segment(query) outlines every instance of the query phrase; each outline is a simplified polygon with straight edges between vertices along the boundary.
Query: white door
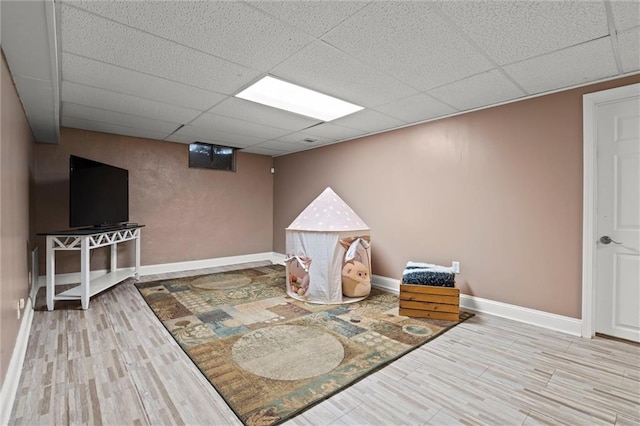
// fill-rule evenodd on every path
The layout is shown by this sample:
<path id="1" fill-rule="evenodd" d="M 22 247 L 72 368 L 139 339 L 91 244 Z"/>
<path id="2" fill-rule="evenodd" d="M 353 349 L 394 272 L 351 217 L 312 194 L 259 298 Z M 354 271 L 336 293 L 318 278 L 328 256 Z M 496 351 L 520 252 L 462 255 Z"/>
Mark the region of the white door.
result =
<path id="1" fill-rule="evenodd" d="M 597 180 L 596 197 L 597 203 L 596 226 L 596 235 L 595 332 L 640 342 L 640 96 L 637 91 L 633 97 L 597 105 L 596 141 L 597 145 Z"/>

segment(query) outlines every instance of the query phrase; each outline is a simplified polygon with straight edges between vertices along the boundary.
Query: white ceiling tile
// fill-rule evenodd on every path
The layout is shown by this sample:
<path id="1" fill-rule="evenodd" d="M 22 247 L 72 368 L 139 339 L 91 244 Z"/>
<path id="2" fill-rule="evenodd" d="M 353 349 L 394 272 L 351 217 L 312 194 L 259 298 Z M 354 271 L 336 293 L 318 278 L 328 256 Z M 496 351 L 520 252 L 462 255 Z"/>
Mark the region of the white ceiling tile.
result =
<path id="1" fill-rule="evenodd" d="M 287 152 L 271 149 L 257 145 L 258 146 L 253 146 L 245 148 L 242 149 L 242 152 L 261 155 L 274 156 L 283 155 L 291 152 Z"/>
<path id="2" fill-rule="evenodd" d="M 107 123 L 99 122 L 71 117 L 61 116 L 61 122 L 62 126 L 81 129 L 127 136 L 137 137 L 161 140 L 165 138 L 168 134 L 166 133 L 142 129 L 125 127 Z"/>
<path id="3" fill-rule="evenodd" d="M 290 130 L 280 129 L 251 122 L 209 113 L 205 113 L 200 116 L 191 123 L 194 126 L 212 130 L 216 132 L 219 131 L 229 133 L 249 136 L 266 139 L 273 139 L 291 132 Z"/>
<path id="4" fill-rule="evenodd" d="M 442 10 L 499 64 L 506 64 L 554 51 L 590 40 L 605 36 L 609 33 L 604 1 L 585 1 L 579 0 L 549 1 L 529 0 L 527 1 L 441 1 L 437 3 Z"/>
<path id="5" fill-rule="evenodd" d="M 248 3 L 309 34 L 315 37 L 319 37 L 329 30 L 343 21 L 347 18 L 367 5 L 370 1 L 318 1 L 314 0 L 278 1 L 267 0 L 255 1 L 251 0 Z"/>
<path id="6" fill-rule="evenodd" d="M 225 59 L 261 70 L 267 70 L 280 62 L 291 54 L 313 41 L 313 38 L 250 6 L 243 2 L 233 1 L 93 1 L 70 2 L 69 3 L 127 25 Z"/>
<path id="7" fill-rule="evenodd" d="M 259 144 L 255 145 L 255 147 L 265 148 L 282 152 L 290 152 L 291 150 L 295 150 L 299 149 L 300 144 L 296 143 L 291 143 L 274 140 L 263 142 Z M 305 144 L 307 143 L 302 143 Z"/>
<path id="8" fill-rule="evenodd" d="M 618 34 L 618 45 L 622 67 L 624 72 L 632 72 L 640 70 L 640 28 L 629 30 Z"/>
<path id="9" fill-rule="evenodd" d="M 276 140 L 288 143 L 292 143 L 308 145 L 328 143 L 329 142 L 333 142 L 337 140 L 337 138 L 328 138 L 320 137 L 303 132 L 296 132 L 280 137 Z M 305 139 L 313 141 L 311 142 L 305 141 Z"/>
<path id="10" fill-rule="evenodd" d="M 311 147 L 312 148 L 317 148 L 332 145 L 343 143 L 345 143 L 345 141 L 331 141 L 333 142 L 322 143 L 324 144 L 319 144 L 315 146 Z"/>
<path id="11" fill-rule="evenodd" d="M 215 114 L 274 127 L 294 131 L 300 130 L 315 125 L 321 121 L 303 116 L 253 102 L 233 97 L 230 97 L 216 106 L 208 112 Z"/>
<path id="12" fill-rule="evenodd" d="M 63 51 L 72 53 L 119 66 L 201 88 L 226 94 L 233 93 L 259 76 L 259 72 L 184 46 L 85 12 L 68 6 L 62 6 L 62 47 Z"/>
<path id="13" fill-rule="evenodd" d="M 621 31 L 640 26 L 640 2 L 637 0 L 617 0 L 609 2 L 611 6 L 614 23 L 617 30 Z"/>
<path id="14" fill-rule="evenodd" d="M 113 111 L 106 110 L 67 102 L 62 102 L 62 115 L 79 119 L 88 120 L 122 126 L 147 130 L 169 134 L 177 129 L 180 125 L 179 123 L 163 121 L 145 117 Z"/>
<path id="15" fill-rule="evenodd" d="M 304 133 L 308 134 L 312 137 L 318 137 L 328 139 L 340 140 L 349 139 L 357 136 L 364 135 L 363 131 L 336 125 L 331 123 L 323 123 L 304 130 Z"/>
<path id="16" fill-rule="evenodd" d="M 186 144 L 190 144 L 197 141 L 199 141 L 190 136 L 185 135 L 181 135 L 173 134 L 163 139 L 166 141 L 180 143 Z M 205 142 L 212 143 L 214 142 L 209 142 L 204 140 L 200 140 L 200 142 Z"/>
<path id="17" fill-rule="evenodd" d="M 70 82 L 63 81 L 62 88 L 62 101 L 85 105 L 107 110 L 147 117 L 171 122 L 188 123 L 200 114 L 200 111 L 190 109 L 114 92 Z"/>
<path id="18" fill-rule="evenodd" d="M 378 71 L 356 59 L 325 43 L 318 41 L 299 52 L 273 69 L 270 73 L 296 84 L 366 107 L 371 107 L 419 92 L 418 90 L 382 72 Z"/>
<path id="19" fill-rule="evenodd" d="M 482 73 L 432 90 L 426 93 L 437 99 L 441 100 L 461 111 L 498 103 L 524 96 L 524 92 L 498 70 L 495 69 L 488 72 Z"/>
<path id="20" fill-rule="evenodd" d="M 270 139 L 236 134 L 188 125 L 183 127 L 170 136 L 165 140 L 175 141 L 185 143 L 191 143 L 197 141 L 238 148 L 242 148 L 260 143 Z"/>
<path id="21" fill-rule="evenodd" d="M 421 92 L 420 94 L 396 101 L 390 103 L 376 108 L 379 111 L 388 115 L 393 116 L 408 123 L 413 123 L 447 115 L 457 111 L 453 108 Z"/>
<path id="22" fill-rule="evenodd" d="M 503 67 L 505 71 L 530 93 L 538 93 L 588 82 L 618 74 L 610 38 L 606 37 L 556 52 Z"/>
<path id="23" fill-rule="evenodd" d="M 429 2 L 415 2 L 373 2 L 362 10 L 322 37 L 323 40 L 379 69 L 421 90 L 425 90 L 455 81 L 460 79 L 492 68 L 492 64 L 479 52 L 454 28 L 432 10 Z"/>
<path id="24" fill-rule="evenodd" d="M 332 123 L 338 125 L 360 130 L 367 133 L 371 133 L 382 130 L 389 129 L 405 125 L 406 122 L 371 109 L 365 109 L 336 120 L 333 120 Z"/>
<path id="25" fill-rule="evenodd" d="M 151 75 L 142 73 L 68 53 L 62 53 L 62 73 L 64 80 L 83 84 L 139 97 L 199 110 L 207 110 L 227 97 L 226 95 L 194 87 Z"/>

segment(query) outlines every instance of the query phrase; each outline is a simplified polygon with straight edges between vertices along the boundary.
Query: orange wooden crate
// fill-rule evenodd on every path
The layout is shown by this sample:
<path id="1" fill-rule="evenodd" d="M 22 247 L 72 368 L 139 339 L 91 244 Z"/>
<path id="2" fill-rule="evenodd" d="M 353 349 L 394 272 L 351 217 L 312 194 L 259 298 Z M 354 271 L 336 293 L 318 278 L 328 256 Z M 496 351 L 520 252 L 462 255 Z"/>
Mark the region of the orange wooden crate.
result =
<path id="1" fill-rule="evenodd" d="M 416 285 L 400 283 L 400 305 L 399 314 L 411 317 L 428 318 L 455 321 L 459 321 L 459 289 L 452 287 L 448 287 Z"/>

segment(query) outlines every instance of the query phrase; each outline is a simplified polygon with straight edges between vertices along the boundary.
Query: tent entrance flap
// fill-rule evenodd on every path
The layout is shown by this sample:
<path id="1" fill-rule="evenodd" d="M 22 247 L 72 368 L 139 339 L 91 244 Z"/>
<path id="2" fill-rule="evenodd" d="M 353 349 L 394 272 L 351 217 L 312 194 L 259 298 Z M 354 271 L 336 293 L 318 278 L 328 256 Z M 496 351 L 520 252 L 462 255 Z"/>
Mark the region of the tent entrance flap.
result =
<path id="1" fill-rule="evenodd" d="M 287 293 L 293 293 L 303 297 L 308 290 L 310 281 L 309 267 L 311 262 L 310 258 L 298 256 L 292 256 L 285 259 L 286 267 L 286 279 Z"/>

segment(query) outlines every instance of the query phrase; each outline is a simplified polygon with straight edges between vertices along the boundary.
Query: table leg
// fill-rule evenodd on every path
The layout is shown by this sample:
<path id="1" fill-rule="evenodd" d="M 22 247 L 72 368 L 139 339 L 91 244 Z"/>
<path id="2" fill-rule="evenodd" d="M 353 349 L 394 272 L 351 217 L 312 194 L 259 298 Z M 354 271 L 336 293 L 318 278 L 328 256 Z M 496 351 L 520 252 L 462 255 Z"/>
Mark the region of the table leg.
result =
<path id="1" fill-rule="evenodd" d="M 46 297 L 47 309 L 50 311 L 54 309 L 55 281 L 55 259 L 54 240 L 52 236 L 47 236 L 46 239 Z"/>
<path id="2" fill-rule="evenodd" d="M 117 269 L 117 243 L 113 243 L 110 247 L 110 272 L 115 272 Z"/>
<path id="3" fill-rule="evenodd" d="M 89 237 L 83 237 L 81 244 L 81 303 L 83 311 L 88 309 L 90 294 L 90 258 Z"/>
<path id="4" fill-rule="evenodd" d="M 135 278 L 139 280 L 140 266 L 140 260 L 141 238 L 141 234 L 140 229 L 136 229 L 135 250 Z"/>

